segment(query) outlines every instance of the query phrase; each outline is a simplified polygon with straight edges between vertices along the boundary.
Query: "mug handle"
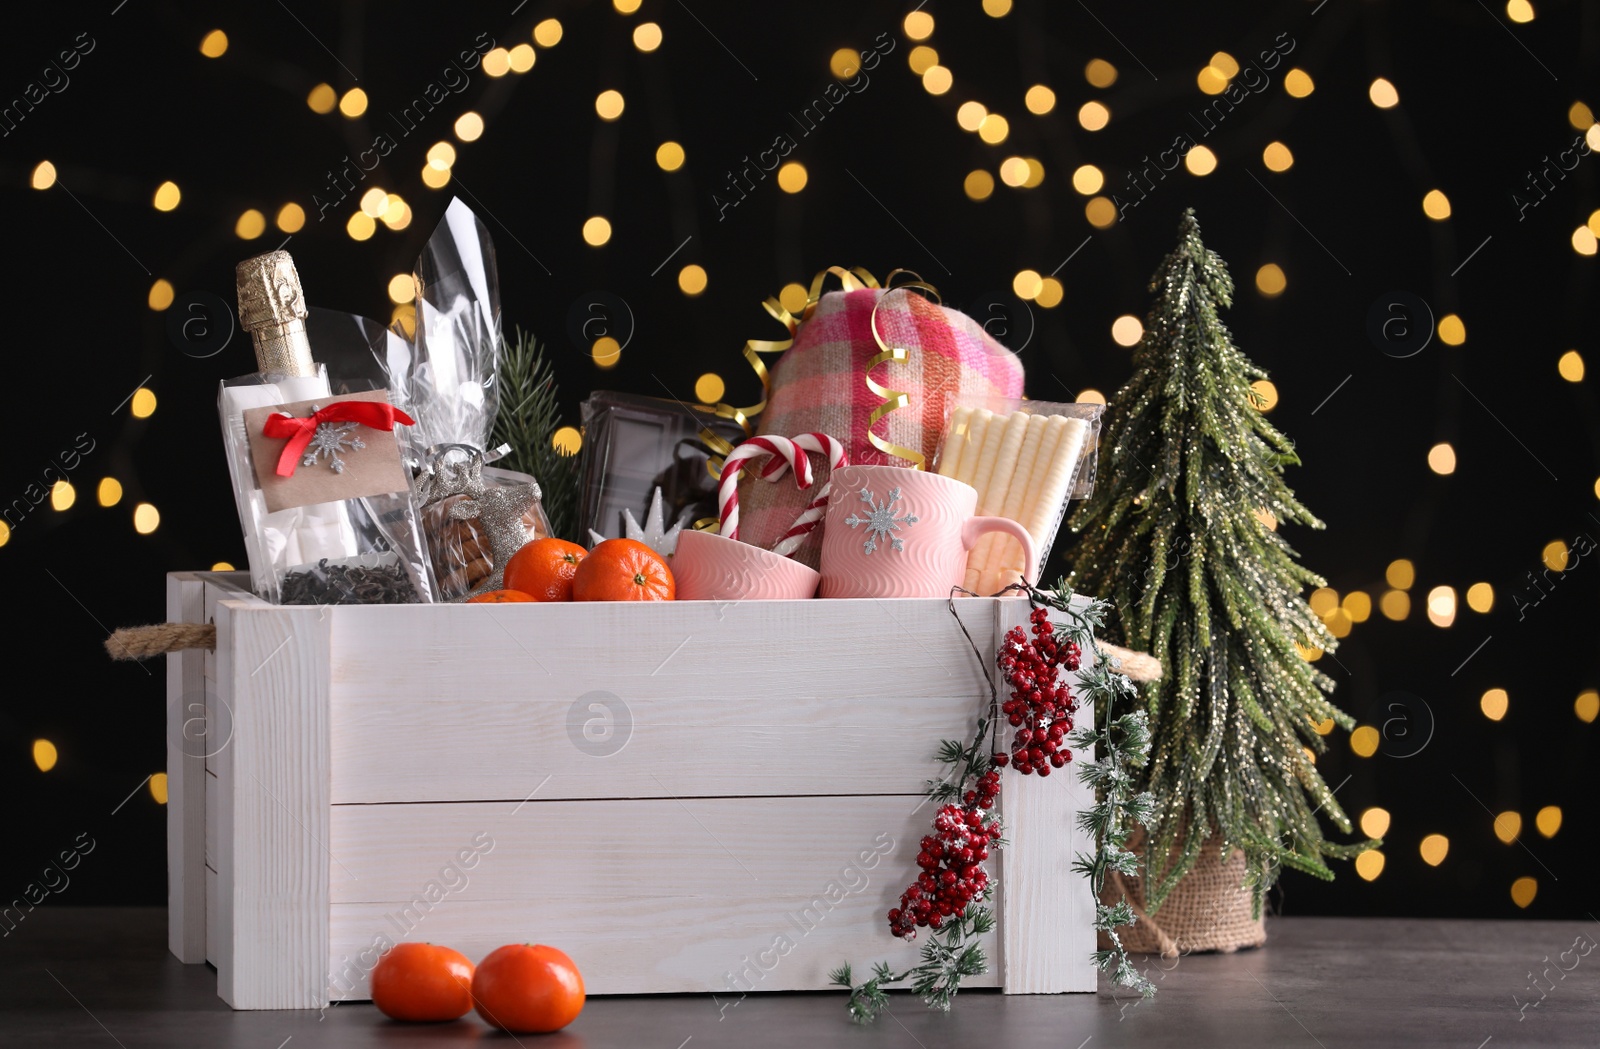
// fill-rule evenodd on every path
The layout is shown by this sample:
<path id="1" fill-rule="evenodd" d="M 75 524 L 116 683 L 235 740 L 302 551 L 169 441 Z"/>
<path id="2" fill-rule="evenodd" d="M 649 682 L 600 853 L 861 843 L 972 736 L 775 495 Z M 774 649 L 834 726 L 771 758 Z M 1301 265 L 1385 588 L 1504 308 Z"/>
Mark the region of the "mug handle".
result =
<path id="1" fill-rule="evenodd" d="M 1025 565 L 1028 571 L 1035 570 L 1035 547 L 1032 537 L 1022 525 L 1012 519 L 995 516 L 975 516 L 967 520 L 962 529 L 961 537 L 964 548 L 970 551 L 981 535 L 993 532 L 1003 532 L 1017 539 L 1022 545 Z"/>

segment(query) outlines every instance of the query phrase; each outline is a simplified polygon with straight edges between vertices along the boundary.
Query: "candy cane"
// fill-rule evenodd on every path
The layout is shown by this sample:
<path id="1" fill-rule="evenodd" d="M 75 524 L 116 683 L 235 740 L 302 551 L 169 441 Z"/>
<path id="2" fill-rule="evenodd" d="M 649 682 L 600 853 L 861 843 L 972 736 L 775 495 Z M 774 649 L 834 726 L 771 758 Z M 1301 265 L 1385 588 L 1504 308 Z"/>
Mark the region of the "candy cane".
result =
<path id="1" fill-rule="evenodd" d="M 815 451 L 827 457 L 830 467 L 847 464 L 847 454 L 842 444 L 827 434 L 811 433 L 792 439 L 775 436 L 763 436 L 752 438 L 732 451 L 727 457 L 720 476 L 718 498 L 721 521 L 720 534 L 727 538 L 738 539 L 739 514 L 737 484 L 740 470 L 747 461 L 765 455 L 770 457 L 765 465 L 757 469 L 757 475 L 770 482 L 780 479 L 787 470 L 793 468 L 797 487 L 808 490 L 813 482 L 813 473 L 806 451 Z M 815 527 L 821 516 L 820 507 L 825 507 L 829 486 L 824 487 L 783 539 L 803 535 Z M 787 550 L 777 551 L 786 554 L 799 543 L 797 538 Z"/>
<path id="2" fill-rule="evenodd" d="M 772 552 L 785 556 L 791 556 L 804 540 L 805 536 L 821 525 L 831 490 L 831 476 L 829 481 L 823 484 L 812 501 L 773 547 Z M 806 433 L 793 438 L 798 447 L 824 455 L 831 471 L 848 465 L 848 457 L 845 447 L 833 437 L 820 433 Z"/>

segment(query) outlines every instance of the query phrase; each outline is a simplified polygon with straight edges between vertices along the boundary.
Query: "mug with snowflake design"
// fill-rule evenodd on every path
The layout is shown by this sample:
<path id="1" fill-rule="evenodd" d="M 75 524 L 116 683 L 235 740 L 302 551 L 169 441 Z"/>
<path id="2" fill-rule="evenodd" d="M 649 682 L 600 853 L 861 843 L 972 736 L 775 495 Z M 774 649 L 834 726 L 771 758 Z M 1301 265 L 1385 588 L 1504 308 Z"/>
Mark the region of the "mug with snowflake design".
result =
<path id="1" fill-rule="evenodd" d="M 1004 517 L 974 516 L 978 494 L 972 486 L 945 476 L 897 466 L 863 465 L 843 467 L 832 473 L 832 489 L 822 534 L 820 598 L 947 598 L 964 577 L 967 553 L 984 533 L 1001 532 L 1015 537 L 1022 545 L 1027 565 L 1033 562 L 1034 548 L 1031 536 L 1021 524 Z"/>

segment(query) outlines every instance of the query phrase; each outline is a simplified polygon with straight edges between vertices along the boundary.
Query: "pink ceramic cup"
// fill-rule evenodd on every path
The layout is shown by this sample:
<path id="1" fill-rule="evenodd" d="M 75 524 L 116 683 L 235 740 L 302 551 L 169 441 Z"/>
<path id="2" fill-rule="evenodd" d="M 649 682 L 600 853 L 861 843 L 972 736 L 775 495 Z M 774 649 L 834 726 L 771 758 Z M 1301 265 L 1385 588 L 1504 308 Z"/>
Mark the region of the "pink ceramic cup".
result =
<path id="1" fill-rule="evenodd" d="M 718 601 L 808 599 L 814 597 L 820 576 L 818 572 L 796 561 L 749 544 L 707 532 L 685 530 L 679 537 L 672 563 L 677 600 L 713 600 Z"/>
<path id="2" fill-rule="evenodd" d="M 952 587 L 964 582 L 967 553 L 985 532 L 1004 532 L 1022 543 L 1025 564 L 1033 564 L 1035 546 L 1029 533 L 1017 522 L 1003 517 L 974 517 L 978 492 L 963 482 L 928 472 L 890 466 L 864 465 L 843 467 L 832 473 L 832 490 L 824 523 L 819 596 L 826 598 L 864 598 L 949 597 Z"/>

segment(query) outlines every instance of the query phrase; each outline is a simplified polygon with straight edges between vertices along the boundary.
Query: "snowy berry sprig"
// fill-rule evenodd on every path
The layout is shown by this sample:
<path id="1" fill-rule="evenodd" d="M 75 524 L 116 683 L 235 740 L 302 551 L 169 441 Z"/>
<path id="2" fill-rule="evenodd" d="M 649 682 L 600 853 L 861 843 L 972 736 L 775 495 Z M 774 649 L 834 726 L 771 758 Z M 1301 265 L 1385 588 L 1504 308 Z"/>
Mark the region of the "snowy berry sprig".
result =
<path id="1" fill-rule="evenodd" d="M 902 894 L 900 906 L 889 910 L 887 917 L 892 934 L 913 941 L 919 926 L 938 931 L 954 917 L 965 914 L 969 905 L 987 900 L 990 887 L 988 872 L 981 864 L 990 856 L 989 846 L 1000 841 L 1000 822 L 985 817 L 997 799 L 1000 778 L 998 769 L 990 769 L 978 779 L 976 787 L 963 795 L 963 805 L 946 804 L 938 812 L 933 823 L 935 834 L 922 837 L 916 862 L 922 873 Z"/>
<path id="2" fill-rule="evenodd" d="M 1046 607 L 1034 607 L 1030 614 L 1033 637 L 1031 641 L 1020 625 L 1006 633 L 997 663 L 1013 691 L 1000 709 L 1015 731 L 1011 752 L 997 752 L 992 759 L 1000 767 L 1009 764 L 1019 772 L 1048 776 L 1053 768 L 1061 768 L 1071 760 L 1071 752 L 1065 745 L 1066 735 L 1074 728 L 1072 715 L 1079 706 L 1068 685 L 1059 679 L 1059 670 L 1076 671 L 1080 663 L 1080 647 L 1071 640 L 1059 639 Z"/>

